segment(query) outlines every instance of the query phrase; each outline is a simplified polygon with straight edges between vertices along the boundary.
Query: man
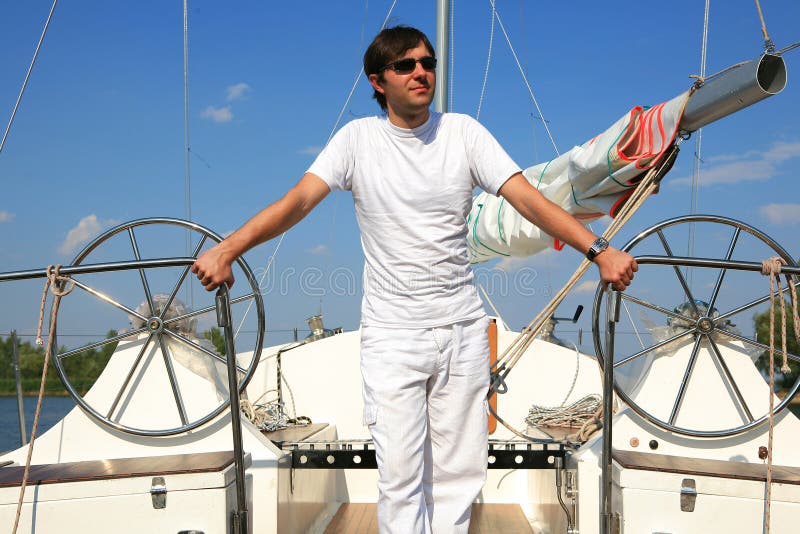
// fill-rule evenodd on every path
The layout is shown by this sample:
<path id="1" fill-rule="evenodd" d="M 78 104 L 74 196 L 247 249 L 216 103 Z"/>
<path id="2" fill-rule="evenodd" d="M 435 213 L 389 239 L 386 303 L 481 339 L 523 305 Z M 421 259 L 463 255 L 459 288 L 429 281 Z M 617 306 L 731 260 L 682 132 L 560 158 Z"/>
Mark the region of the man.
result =
<path id="1" fill-rule="evenodd" d="M 266 208 L 221 243 L 201 256 L 192 268 L 208 291 L 232 281 L 231 262 L 250 248 L 284 232 L 310 212 L 333 188 L 352 191 L 365 255 L 361 340 L 361 366 L 363 378 L 364 420 L 373 438 L 379 469 L 378 523 L 382 533 L 467 533 L 471 506 L 485 482 L 487 459 L 486 395 L 489 378 L 486 316 L 472 281 L 466 242 L 466 219 L 475 185 L 505 198 L 517 211 L 551 235 L 586 253 L 593 253 L 603 281 L 622 291 L 629 285 L 638 266 L 630 256 L 607 246 L 568 214 L 544 198 L 522 175 L 519 168 L 485 129 L 467 115 L 432 113 L 429 109 L 435 90 L 435 54 L 425 34 L 410 27 L 393 27 L 379 33 L 364 54 L 364 67 L 375 96 L 386 115 L 354 120 L 341 129 L 300 180 L 283 198 Z"/>

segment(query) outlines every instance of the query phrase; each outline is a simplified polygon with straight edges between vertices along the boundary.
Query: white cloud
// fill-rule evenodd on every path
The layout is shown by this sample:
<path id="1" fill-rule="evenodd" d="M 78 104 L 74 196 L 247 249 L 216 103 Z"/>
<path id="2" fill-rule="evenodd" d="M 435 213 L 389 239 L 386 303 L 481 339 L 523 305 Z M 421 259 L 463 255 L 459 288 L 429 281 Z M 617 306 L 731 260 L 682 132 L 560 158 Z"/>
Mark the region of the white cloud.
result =
<path id="1" fill-rule="evenodd" d="M 317 155 L 321 152 L 324 147 L 318 146 L 308 146 L 298 151 L 298 153 L 306 155 L 316 156 Z"/>
<path id="2" fill-rule="evenodd" d="M 599 281 L 600 280 L 585 280 L 580 283 L 574 287 L 572 291 L 575 293 L 592 293 L 596 291 Z"/>
<path id="3" fill-rule="evenodd" d="M 8 222 L 14 219 L 15 215 L 14 213 L 9 212 L 1 210 L 0 211 L 0 223 L 7 222 Z"/>
<path id="4" fill-rule="evenodd" d="M 775 203 L 766 205 L 759 206 L 759 211 L 762 217 L 763 217 L 773 224 L 778 225 L 792 225 L 800 223 L 800 204 L 796 203 L 786 203 L 782 204 Z"/>
<path id="5" fill-rule="evenodd" d="M 77 249 L 83 245 L 91 239 L 96 237 L 105 229 L 118 223 L 114 220 L 100 221 L 94 213 L 81 219 L 77 225 L 69 231 L 63 243 L 59 248 L 59 252 L 65 256 L 77 251 Z"/>
<path id="6" fill-rule="evenodd" d="M 781 141 L 776 143 L 766 151 L 750 151 L 740 154 L 723 154 L 709 159 L 701 170 L 700 179 L 700 186 L 707 186 L 721 184 L 730 184 L 747 181 L 765 181 L 773 178 L 778 172 L 779 165 L 789 160 L 800 157 L 800 141 L 788 142 Z M 667 180 L 672 187 L 690 186 L 692 182 L 692 177 L 680 177 Z"/>
<path id="7" fill-rule="evenodd" d="M 516 271 L 522 268 L 534 268 L 553 269 L 558 266 L 558 260 L 561 253 L 551 248 L 547 248 L 530 256 L 524 257 L 514 257 L 510 256 L 504 257 L 491 267 L 506 272 L 511 272 Z"/>
<path id="8" fill-rule="evenodd" d="M 305 251 L 313 255 L 327 255 L 329 252 L 329 248 L 325 245 L 321 244 Z"/>
<path id="9" fill-rule="evenodd" d="M 221 108 L 216 108 L 213 106 L 209 106 L 201 112 L 201 117 L 211 120 L 218 123 L 223 123 L 230 122 L 233 118 L 233 114 L 229 105 Z"/>
<path id="10" fill-rule="evenodd" d="M 525 258 L 515 257 L 508 256 L 503 258 L 494 265 L 494 268 L 503 271 L 508 272 L 515 271 L 530 264 L 529 258 Z"/>
<path id="11" fill-rule="evenodd" d="M 226 100 L 230 102 L 231 101 L 240 100 L 246 98 L 252 88 L 246 83 L 241 82 L 227 87 L 226 90 Z"/>

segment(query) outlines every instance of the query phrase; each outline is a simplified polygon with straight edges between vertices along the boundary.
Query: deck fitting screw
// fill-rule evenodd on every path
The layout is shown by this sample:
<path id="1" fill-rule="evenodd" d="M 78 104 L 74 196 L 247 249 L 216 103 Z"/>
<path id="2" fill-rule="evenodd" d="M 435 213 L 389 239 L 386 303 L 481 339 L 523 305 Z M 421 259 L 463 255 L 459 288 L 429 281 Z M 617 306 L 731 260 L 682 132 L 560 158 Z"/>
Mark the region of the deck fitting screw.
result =
<path id="1" fill-rule="evenodd" d="M 657 440 L 654 439 L 649 441 L 649 446 L 651 450 L 655 450 L 658 448 L 659 444 Z"/>
<path id="2" fill-rule="evenodd" d="M 765 446 L 760 446 L 758 450 L 758 457 L 762 460 L 763 460 L 767 459 L 768 455 L 768 448 Z"/>

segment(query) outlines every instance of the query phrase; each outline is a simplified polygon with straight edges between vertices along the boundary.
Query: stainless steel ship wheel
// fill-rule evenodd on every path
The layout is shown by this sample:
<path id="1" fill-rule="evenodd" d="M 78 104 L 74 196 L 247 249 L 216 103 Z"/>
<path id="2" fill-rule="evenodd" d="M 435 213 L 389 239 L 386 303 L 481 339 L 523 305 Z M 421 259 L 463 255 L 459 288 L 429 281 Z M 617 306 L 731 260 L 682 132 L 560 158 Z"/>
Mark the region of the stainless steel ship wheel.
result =
<path id="1" fill-rule="evenodd" d="M 769 415 L 769 386 L 766 380 L 767 345 L 755 340 L 753 323 L 755 315 L 769 313 L 770 299 L 768 278 L 757 272 L 714 266 L 686 266 L 683 259 L 683 266 L 653 264 L 641 265 L 633 283 L 621 296 L 620 318 L 614 333 L 614 387 L 620 398 L 643 418 L 669 431 L 700 437 L 722 437 L 740 433 L 766 422 Z M 709 264 L 715 261 L 759 263 L 768 257 L 779 256 L 790 266 L 797 266 L 790 254 L 764 233 L 739 221 L 717 216 L 697 215 L 676 218 L 662 222 L 640 233 L 622 248 L 636 257 L 652 256 L 701 259 L 697 264 Z M 606 365 L 607 293 L 598 287 L 593 306 L 593 338 L 600 366 Z M 794 367 L 794 383 L 784 384 L 775 403 L 775 413 L 786 407 L 800 386 L 800 375 Z M 776 339 L 775 371 L 780 380 L 780 340 Z M 796 365 L 800 356 L 790 352 L 785 356 Z M 788 298 L 784 279 L 782 297 Z M 798 285 L 798 277 L 792 277 L 792 283 Z"/>
<path id="2" fill-rule="evenodd" d="M 73 276 L 75 287 L 63 300 L 58 316 L 60 335 L 50 354 L 56 369 L 67 390 L 83 410 L 102 423 L 125 433 L 148 436 L 172 435 L 195 429 L 219 415 L 229 404 L 225 361 L 224 338 L 217 327 L 214 293 L 206 292 L 187 266 L 118 270 L 96 274 Z M 124 223 L 104 233 L 86 246 L 73 260 L 73 265 L 107 263 L 197 256 L 223 238 L 200 225 L 181 220 L 165 218 L 151 218 Z M 252 376 L 259 360 L 264 333 L 264 308 L 257 281 L 246 262 L 240 257 L 233 266 L 236 283 L 230 291 L 232 323 L 237 330 L 236 346 L 239 387 L 241 392 Z M 102 375 L 93 383 L 76 383 L 92 365 Z M 208 381 L 213 384 L 217 395 L 197 395 L 197 391 L 208 392 Z M 96 332 L 98 324 L 110 324 L 103 338 Z M 198 335 L 198 325 L 207 331 Z"/>

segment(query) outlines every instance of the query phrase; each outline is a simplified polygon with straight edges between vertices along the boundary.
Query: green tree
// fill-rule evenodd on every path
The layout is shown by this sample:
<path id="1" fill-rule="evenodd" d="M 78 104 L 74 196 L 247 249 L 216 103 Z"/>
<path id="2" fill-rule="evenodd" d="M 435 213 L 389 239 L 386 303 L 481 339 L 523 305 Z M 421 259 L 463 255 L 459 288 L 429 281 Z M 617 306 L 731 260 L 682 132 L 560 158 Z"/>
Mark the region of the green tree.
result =
<path id="1" fill-rule="evenodd" d="M 62 360 L 64 369 L 74 387 L 82 394 L 92 386 L 107 364 L 118 343 L 111 343 L 101 348 L 82 351 Z M 18 341 L 18 350 L 23 390 L 26 394 L 36 394 L 39 390 L 44 360 L 44 348 L 27 341 Z M 14 394 L 15 388 L 12 360 L 13 346 L 11 337 L 0 338 L 0 394 Z M 45 389 L 48 394 L 64 394 L 65 390 L 57 374 L 52 357 L 48 366 L 48 373 Z M 106 340 L 117 335 L 117 331 L 111 330 L 106 334 Z M 68 349 L 62 346 L 56 352 L 63 353 Z"/>
<path id="2" fill-rule="evenodd" d="M 754 320 L 757 340 L 769 346 L 770 340 L 769 323 L 770 325 L 769 309 L 764 312 L 756 314 Z M 787 323 L 786 327 L 787 339 L 787 351 L 792 354 L 800 355 L 800 346 L 794 332 L 791 308 L 791 303 L 787 301 Z M 792 372 L 785 377 L 782 385 L 784 389 L 790 388 L 800 373 L 800 364 L 789 360 L 789 365 Z M 781 320 L 780 307 L 776 306 L 774 330 L 774 342 L 776 350 L 781 350 Z M 764 351 L 755 364 L 766 376 L 769 368 L 769 351 Z M 776 353 L 775 360 L 775 369 L 779 371 L 782 361 L 782 356 Z"/>
<path id="3" fill-rule="evenodd" d="M 225 340 L 221 330 L 216 327 L 212 327 L 210 330 L 203 332 L 202 336 L 213 344 L 217 352 L 222 356 L 226 356 Z"/>

